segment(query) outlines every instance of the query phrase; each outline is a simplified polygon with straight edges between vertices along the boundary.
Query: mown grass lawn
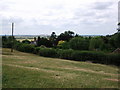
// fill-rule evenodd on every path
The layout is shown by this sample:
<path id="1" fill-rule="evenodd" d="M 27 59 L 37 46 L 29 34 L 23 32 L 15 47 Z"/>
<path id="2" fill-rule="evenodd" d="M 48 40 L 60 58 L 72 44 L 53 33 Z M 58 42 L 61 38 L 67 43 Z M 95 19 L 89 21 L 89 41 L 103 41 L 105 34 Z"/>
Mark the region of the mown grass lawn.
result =
<path id="1" fill-rule="evenodd" d="M 118 67 L 114 66 L 98 64 L 95 64 L 87 62 L 80 62 L 67 60 L 52 58 L 48 58 L 39 56 L 32 54 L 15 51 L 12 53 L 11 54 L 10 49 L 5 49 L 4 47 L 2 54 L 2 66 L 3 64 L 2 73 L 3 73 L 2 80 L 2 84 L 3 88 L 118 88 Z"/>

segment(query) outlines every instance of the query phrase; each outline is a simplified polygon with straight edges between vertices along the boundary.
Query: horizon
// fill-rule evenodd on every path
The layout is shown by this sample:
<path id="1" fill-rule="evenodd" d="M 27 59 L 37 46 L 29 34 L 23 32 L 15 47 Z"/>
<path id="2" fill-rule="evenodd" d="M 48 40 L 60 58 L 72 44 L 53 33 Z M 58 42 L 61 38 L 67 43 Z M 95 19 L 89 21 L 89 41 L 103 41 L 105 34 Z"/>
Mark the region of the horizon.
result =
<path id="1" fill-rule="evenodd" d="M 13 35 L 16 36 L 51 36 L 48 34 L 44 34 L 34 35 L 30 34 L 32 35 L 27 35 L 23 34 L 25 35 Z M 79 33 L 79 36 L 108 36 L 106 35 L 99 35 L 101 34 L 93 35 L 92 34 L 90 35 L 91 34 L 86 35 L 88 34 L 84 35 L 86 34 L 82 35 L 83 34 L 80 35 Z M 6 35 L 8 34 L 4 35 L 0 35 L 1 36 L 12 36 L 10 35 Z M 58 34 L 57 36 L 59 36 Z M 112 35 L 113 35 L 113 34 L 112 33 Z"/>

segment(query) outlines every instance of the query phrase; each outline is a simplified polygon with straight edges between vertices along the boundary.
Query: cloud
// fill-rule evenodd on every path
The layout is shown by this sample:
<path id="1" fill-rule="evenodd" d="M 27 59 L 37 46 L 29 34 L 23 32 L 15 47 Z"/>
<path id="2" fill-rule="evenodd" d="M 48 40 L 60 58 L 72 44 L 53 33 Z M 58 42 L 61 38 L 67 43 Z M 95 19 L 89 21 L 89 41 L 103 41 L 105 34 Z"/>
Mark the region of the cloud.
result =
<path id="1" fill-rule="evenodd" d="M 14 22 L 15 22 L 15 34 L 50 34 L 50 32 L 54 31 L 58 33 L 60 33 L 64 31 L 65 30 L 70 30 L 70 29 L 77 32 L 78 33 L 85 34 L 87 31 L 88 33 L 87 34 L 101 34 L 99 33 L 106 34 L 106 31 L 110 32 L 110 33 L 114 31 L 117 26 L 115 25 L 117 21 L 117 1 L 109 0 L 102 0 L 98 2 L 97 0 L 28 0 L 0 0 L 3 2 L 0 2 L 0 7 L 1 13 L 0 11 L 0 16 L 3 17 L 2 23 L 3 30 L 7 30 L 9 31 L 10 26 L 9 23 Z M 103 27 L 108 30 L 104 31 L 102 31 Z M 3 34 L 7 33 L 8 35 L 8 32 L 4 32 L 3 33 Z M 98 33 L 96 31 L 96 30 L 99 31 Z M 113 26 L 108 26 L 111 25 Z M 110 27 L 112 28 L 107 28 Z"/>
<path id="2" fill-rule="evenodd" d="M 114 5 L 113 4 L 113 2 L 95 2 L 93 7 L 94 9 L 101 10 L 110 9 L 110 6 Z"/>

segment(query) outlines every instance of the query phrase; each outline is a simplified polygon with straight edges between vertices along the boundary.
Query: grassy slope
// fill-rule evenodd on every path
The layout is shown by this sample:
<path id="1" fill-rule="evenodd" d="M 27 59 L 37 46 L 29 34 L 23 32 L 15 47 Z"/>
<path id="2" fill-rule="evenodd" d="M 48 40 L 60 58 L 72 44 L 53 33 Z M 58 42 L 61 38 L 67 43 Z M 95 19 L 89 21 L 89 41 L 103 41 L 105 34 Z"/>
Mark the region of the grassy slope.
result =
<path id="1" fill-rule="evenodd" d="M 65 60 L 61 59 L 49 58 L 42 57 L 32 54 L 25 53 L 17 51 L 15 51 L 12 53 L 10 53 L 10 49 L 3 49 L 3 57 L 2 55 L 3 61 L 3 88 L 46 88 L 118 88 L 118 68 L 115 66 L 110 66 L 106 65 L 89 63 L 85 62 L 80 62 Z"/>

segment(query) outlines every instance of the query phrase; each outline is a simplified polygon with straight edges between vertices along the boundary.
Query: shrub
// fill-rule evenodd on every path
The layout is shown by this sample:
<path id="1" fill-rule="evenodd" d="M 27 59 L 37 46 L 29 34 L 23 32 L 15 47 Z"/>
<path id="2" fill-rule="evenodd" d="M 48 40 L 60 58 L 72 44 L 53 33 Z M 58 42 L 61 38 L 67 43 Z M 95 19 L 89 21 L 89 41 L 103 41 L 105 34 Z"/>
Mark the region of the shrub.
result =
<path id="1" fill-rule="evenodd" d="M 106 64 L 113 64 L 119 66 L 120 62 L 120 54 L 116 54 L 112 53 L 113 54 L 106 54 Z"/>
<path id="2" fill-rule="evenodd" d="M 35 47 L 34 52 L 34 54 L 39 54 L 39 49 L 40 51 L 41 47 Z"/>
<path id="3" fill-rule="evenodd" d="M 34 53 L 34 49 L 35 49 L 34 45 L 26 44 L 25 44 L 20 43 L 16 44 L 15 48 L 18 50 L 23 52 Z"/>
<path id="4" fill-rule="evenodd" d="M 91 61 L 95 63 L 106 63 L 106 57 L 104 53 L 103 52 L 89 51 L 82 51 L 68 50 L 61 50 L 63 49 L 57 51 L 57 53 L 58 57 L 63 59 L 67 59 L 79 61 L 87 61 L 87 60 Z"/>
<path id="5" fill-rule="evenodd" d="M 66 59 L 72 59 L 72 56 L 73 50 L 67 49 L 69 50 L 63 50 L 61 49 L 57 51 L 57 55 L 59 58 Z"/>
<path id="6" fill-rule="evenodd" d="M 100 38 L 102 37 L 95 37 L 90 40 L 89 50 L 100 50 L 101 45 L 105 44 L 104 43 L 102 39 Z"/>
<path id="7" fill-rule="evenodd" d="M 64 49 L 69 49 L 70 47 L 69 42 L 65 41 L 61 41 L 63 42 L 61 44 L 60 40 L 57 46 L 57 48 Z"/>
<path id="8" fill-rule="evenodd" d="M 39 55 L 41 56 L 50 57 L 56 57 L 56 50 L 51 48 L 41 48 L 39 51 Z"/>
<path id="9" fill-rule="evenodd" d="M 21 51 L 20 50 L 20 45 L 21 47 L 22 43 L 18 42 L 14 45 L 14 49 Z"/>
<path id="10" fill-rule="evenodd" d="M 72 38 L 70 41 L 70 48 L 74 49 L 75 50 L 88 50 L 89 44 L 89 40 L 85 38 L 79 37 L 74 37 L 76 38 Z"/>
<path id="11" fill-rule="evenodd" d="M 43 38 L 38 37 L 37 44 L 37 46 L 39 46 L 43 45 L 47 47 L 52 47 L 52 42 L 46 38 L 41 37 Z"/>
<path id="12" fill-rule="evenodd" d="M 8 36 L 2 36 L 2 47 L 5 48 L 10 48 L 14 45 L 12 44 L 15 44 L 16 40 L 15 38 L 11 36 L 7 37 Z"/>
<path id="13" fill-rule="evenodd" d="M 93 62 L 101 62 L 101 61 L 104 56 L 104 54 L 100 52 L 86 51 L 76 51 L 72 53 L 72 57 L 74 60 L 81 61 L 85 61 L 89 60 Z"/>
<path id="14" fill-rule="evenodd" d="M 48 48 L 34 47 L 33 45 L 20 43 L 21 42 L 17 42 L 14 47 L 16 49 L 23 52 L 26 52 L 38 54 L 41 56 L 48 57 L 56 57 L 64 59 L 74 60 L 79 61 L 92 61 L 94 63 L 98 63 L 107 64 L 118 65 L 119 67 L 120 59 L 120 54 L 108 53 L 106 54 L 102 52 L 98 51 L 80 51 L 69 49 L 65 50 L 61 49 L 56 49 Z"/>

